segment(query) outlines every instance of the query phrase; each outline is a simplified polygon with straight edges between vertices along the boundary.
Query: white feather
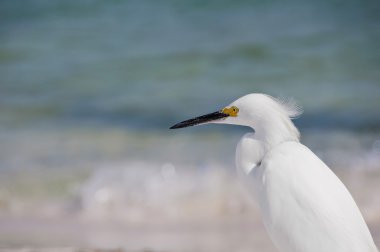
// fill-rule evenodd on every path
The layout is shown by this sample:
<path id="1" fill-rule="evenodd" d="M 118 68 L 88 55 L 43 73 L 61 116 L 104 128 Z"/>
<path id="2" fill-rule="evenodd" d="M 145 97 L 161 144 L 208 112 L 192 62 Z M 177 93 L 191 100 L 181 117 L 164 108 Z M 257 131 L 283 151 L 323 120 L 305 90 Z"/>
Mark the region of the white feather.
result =
<path id="1" fill-rule="evenodd" d="M 269 96 L 270 97 L 283 107 L 290 119 L 295 119 L 299 117 L 300 117 L 303 112 L 303 108 L 296 102 L 294 98 L 291 97 L 289 98 L 284 97 L 276 98 Z"/>

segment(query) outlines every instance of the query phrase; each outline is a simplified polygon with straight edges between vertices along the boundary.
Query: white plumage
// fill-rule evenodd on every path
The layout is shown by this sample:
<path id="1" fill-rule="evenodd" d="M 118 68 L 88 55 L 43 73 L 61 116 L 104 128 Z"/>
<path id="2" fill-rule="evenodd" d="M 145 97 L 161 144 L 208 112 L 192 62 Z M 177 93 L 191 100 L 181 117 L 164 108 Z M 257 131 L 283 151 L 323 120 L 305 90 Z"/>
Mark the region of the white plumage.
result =
<path id="1" fill-rule="evenodd" d="M 249 94 L 239 99 L 220 111 L 224 116 L 216 117 L 215 113 L 182 122 L 172 127 L 177 128 L 190 126 L 202 123 L 217 123 L 241 125 L 253 128 L 255 132 L 246 134 L 239 142 L 236 153 L 236 164 L 239 175 L 260 207 L 265 226 L 273 242 L 280 252 L 378 252 L 376 247 L 366 224 L 354 200 L 346 188 L 336 175 L 310 150 L 299 142 L 299 132 L 290 119 L 301 114 L 301 109 L 293 101 L 279 100 L 264 94 Z M 232 113 L 229 108 L 237 108 L 238 113 Z"/>

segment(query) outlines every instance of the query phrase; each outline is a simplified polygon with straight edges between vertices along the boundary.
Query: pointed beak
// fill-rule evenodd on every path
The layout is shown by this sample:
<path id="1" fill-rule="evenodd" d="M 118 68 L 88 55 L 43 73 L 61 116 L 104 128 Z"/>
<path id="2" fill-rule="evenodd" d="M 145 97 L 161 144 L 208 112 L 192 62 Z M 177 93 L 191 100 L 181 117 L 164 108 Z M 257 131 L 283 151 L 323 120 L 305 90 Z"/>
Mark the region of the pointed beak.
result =
<path id="1" fill-rule="evenodd" d="M 181 122 L 176 124 L 169 128 L 172 129 L 183 128 L 196 125 L 214 121 L 228 117 L 229 115 L 219 111 L 197 117 L 187 120 Z"/>

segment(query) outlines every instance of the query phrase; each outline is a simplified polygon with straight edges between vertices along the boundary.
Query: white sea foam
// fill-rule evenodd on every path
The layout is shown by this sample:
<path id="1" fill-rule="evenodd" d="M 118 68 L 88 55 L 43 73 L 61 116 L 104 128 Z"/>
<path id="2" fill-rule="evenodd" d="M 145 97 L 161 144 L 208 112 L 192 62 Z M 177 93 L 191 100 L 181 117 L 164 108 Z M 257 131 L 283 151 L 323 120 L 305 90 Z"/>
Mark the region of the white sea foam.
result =
<path id="1" fill-rule="evenodd" d="M 178 219 L 206 218 L 213 217 L 218 218 L 224 215 L 242 213 L 247 207 L 247 203 L 242 197 L 239 184 L 234 175 L 229 173 L 226 168 L 214 163 L 197 167 L 185 166 L 177 167 L 171 163 L 160 164 L 140 161 L 127 162 L 105 167 L 98 170 L 85 182 L 81 190 L 82 212 L 86 217 L 94 219 L 116 219 L 135 222 L 159 220 L 163 218 Z"/>

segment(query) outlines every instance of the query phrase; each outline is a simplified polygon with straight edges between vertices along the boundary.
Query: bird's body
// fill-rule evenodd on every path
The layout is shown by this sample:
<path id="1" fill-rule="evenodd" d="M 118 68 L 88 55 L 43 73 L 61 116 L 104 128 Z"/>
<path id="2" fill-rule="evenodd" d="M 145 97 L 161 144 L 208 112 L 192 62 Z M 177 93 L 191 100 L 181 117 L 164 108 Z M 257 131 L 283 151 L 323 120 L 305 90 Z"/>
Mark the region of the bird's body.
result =
<path id="1" fill-rule="evenodd" d="M 272 240 L 279 251 L 286 252 L 378 252 L 367 226 L 353 198 L 341 181 L 313 152 L 299 142 L 299 132 L 290 120 L 300 114 L 300 109 L 293 102 L 283 102 L 262 94 L 250 94 L 239 99 L 226 108 L 220 111 L 221 115 L 213 114 L 210 122 L 242 125 L 252 127 L 256 132 L 246 134 L 238 144 L 236 154 L 236 164 L 238 172 L 248 190 L 256 200 L 260 208 L 265 226 Z M 183 127 L 206 122 L 207 115 L 177 124 L 174 128 Z"/>
<path id="2" fill-rule="evenodd" d="M 305 146 L 295 141 L 286 141 L 273 148 L 264 154 L 260 162 L 251 169 L 237 160 L 237 169 L 256 199 L 260 207 L 265 227 L 279 251 L 288 252 L 318 252 L 322 251 L 349 252 L 373 252 L 377 251 L 367 227 L 353 199 L 343 184 L 327 166 Z M 250 151 L 251 144 L 244 146 L 245 139 L 253 136 L 245 136 L 240 143 L 237 152 L 237 158 L 240 152 L 246 153 Z M 257 152 L 251 149 L 252 154 Z"/>

